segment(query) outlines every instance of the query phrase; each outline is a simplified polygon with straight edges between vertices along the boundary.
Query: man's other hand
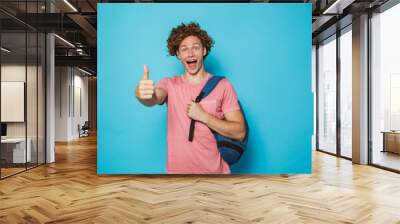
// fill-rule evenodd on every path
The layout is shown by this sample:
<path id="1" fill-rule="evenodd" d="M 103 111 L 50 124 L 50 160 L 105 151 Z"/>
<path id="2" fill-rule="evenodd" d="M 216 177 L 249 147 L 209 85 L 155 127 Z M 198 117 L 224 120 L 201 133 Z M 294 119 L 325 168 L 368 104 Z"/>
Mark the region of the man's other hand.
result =
<path id="1" fill-rule="evenodd" d="M 187 114 L 191 119 L 205 123 L 208 117 L 208 113 L 204 111 L 204 110 L 200 104 L 195 102 L 192 99 L 192 101 L 188 103 L 187 108 Z"/>

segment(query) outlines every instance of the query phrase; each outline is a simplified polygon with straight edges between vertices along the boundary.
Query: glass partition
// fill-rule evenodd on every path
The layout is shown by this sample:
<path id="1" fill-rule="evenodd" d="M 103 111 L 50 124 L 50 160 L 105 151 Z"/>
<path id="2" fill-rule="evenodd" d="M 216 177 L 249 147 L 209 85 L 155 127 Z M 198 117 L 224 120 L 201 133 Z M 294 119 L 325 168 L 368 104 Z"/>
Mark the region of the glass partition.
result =
<path id="1" fill-rule="evenodd" d="M 327 152 L 336 154 L 336 84 L 336 36 L 333 36 L 318 46 L 318 49 L 318 97 L 318 149 Z"/>
<path id="2" fill-rule="evenodd" d="M 14 12 L 9 14 L 0 11 L 0 44 L 1 48 L 0 65 L 0 83 L 1 102 L 0 109 L 1 132 L 0 157 L 0 178 L 4 178 L 36 166 L 45 163 L 45 61 L 46 57 L 45 46 L 46 42 L 44 33 L 16 18 L 30 13 L 43 13 L 46 8 L 43 8 L 45 1 L 0 1 L 0 8 Z"/>
<path id="3" fill-rule="evenodd" d="M 1 112 L 2 136 L 0 148 L 1 152 L 1 176 L 4 177 L 26 170 L 26 162 L 31 162 L 31 152 L 29 146 L 27 151 L 26 134 L 26 79 L 27 69 L 26 62 L 27 58 L 26 37 L 26 32 L 4 33 L 1 34 L 1 48 L 2 46 L 1 57 L 1 103 L 0 108 Z"/>

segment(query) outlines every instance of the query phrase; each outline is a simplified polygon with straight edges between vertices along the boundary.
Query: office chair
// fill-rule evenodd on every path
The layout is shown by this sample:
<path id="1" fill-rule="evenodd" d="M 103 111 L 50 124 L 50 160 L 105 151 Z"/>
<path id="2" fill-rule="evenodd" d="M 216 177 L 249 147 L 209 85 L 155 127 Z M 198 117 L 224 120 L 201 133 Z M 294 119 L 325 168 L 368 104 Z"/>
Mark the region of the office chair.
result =
<path id="1" fill-rule="evenodd" d="M 90 128 L 89 121 L 85 121 L 84 125 L 80 127 L 80 125 L 78 124 L 79 138 L 82 137 L 86 137 L 90 134 L 88 133 Z"/>

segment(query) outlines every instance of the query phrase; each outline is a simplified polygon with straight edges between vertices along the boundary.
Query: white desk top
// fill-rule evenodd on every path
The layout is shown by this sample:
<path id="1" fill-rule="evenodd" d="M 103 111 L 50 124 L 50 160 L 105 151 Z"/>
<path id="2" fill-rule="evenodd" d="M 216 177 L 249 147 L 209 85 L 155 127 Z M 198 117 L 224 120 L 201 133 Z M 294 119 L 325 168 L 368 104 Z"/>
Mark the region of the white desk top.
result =
<path id="1" fill-rule="evenodd" d="M 25 142 L 25 138 L 8 138 L 4 139 L 1 139 L 1 143 L 14 143 L 14 144 L 16 143 Z M 29 142 L 29 137 L 28 140 Z"/>

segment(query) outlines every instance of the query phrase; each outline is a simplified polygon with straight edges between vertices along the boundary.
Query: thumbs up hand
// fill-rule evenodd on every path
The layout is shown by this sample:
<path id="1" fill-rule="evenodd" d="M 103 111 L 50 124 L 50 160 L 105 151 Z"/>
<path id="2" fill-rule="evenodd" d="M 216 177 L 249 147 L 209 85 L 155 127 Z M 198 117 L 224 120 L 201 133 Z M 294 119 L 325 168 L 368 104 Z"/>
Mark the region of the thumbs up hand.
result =
<path id="1" fill-rule="evenodd" d="M 149 70 L 147 65 L 144 65 L 144 71 L 142 80 L 148 80 L 149 78 Z"/>
<path id="2" fill-rule="evenodd" d="M 149 80 L 149 70 L 147 65 L 144 65 L 144 71 L 142 79 L 140 81 L 138 86 L 136 90 L 136 97 L 143 100 L 148 99 L 152 99 L 155 92 L 154 80 Z"/>

